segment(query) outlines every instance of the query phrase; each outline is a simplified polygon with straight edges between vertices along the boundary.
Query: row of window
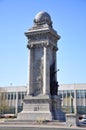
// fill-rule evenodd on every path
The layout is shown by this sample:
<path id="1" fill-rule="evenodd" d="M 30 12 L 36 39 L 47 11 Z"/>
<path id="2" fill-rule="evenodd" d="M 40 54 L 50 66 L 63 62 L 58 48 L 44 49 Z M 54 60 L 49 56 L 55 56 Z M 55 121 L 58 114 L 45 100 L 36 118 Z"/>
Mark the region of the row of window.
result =
<path id="1" fill-rule="evenodd" d="M 24 97 L 26 94 L 26 92 L 7 92 L 9 93 L 6 92 L 2 94 L 1 93 L 0 97 L 2 100 L 5 99 L 11 100 L 16 99 L 24 99 Z M 72 90 L 60 90 L 59 89 L 58 94 L 60 97 L 61 98 L 74 98 L 74 91 Z M 76 98 L 86 98 L 86 90 L 76 90 Z"/>
<path id="2" fill-rule="evenodd" d="M 69 106 L 62 106 L 62 110 L 67 113 L 74 113 L 74 109 L 76 108 Z M 82 114 L 86 114 L 86 106 L 77 106 L 76 111 L 77 109 L 77 113 Z"/>
<path id="3" fill-rule="evenodd" d="M 16 109 L 15 111 L 16 108 L 11 106 L 9 107 L 7 108 L 9 109 L 5 109 L 5 108 L 0 111 L 0 114 L 15 114 Z M 22 111 L 23 110 L 23 106 L 18 106 L 17 111 L 18 109 L 18 113 Z"/>
<path id="4" fill-rule="evenodd" d="M 61 90 L 63 91 L 59 90 L 58 93 L 61 99 L 62 98 L 70 98 L 68 97 L 73 98 L 74 98 L 74 91 L 72 90 Z M 76 90 L 76 98 L 86 98 L 86 90 Z"/>
<path id="5" fill-rule="evenodd" d="M 76 97 L 79 98 L 86 98 L 86 90 L 77 90 L 76 93 Z"/>
<path id="6" fill-rule="evenodd" d="M 72 90 L 62 90 L 64 91 L 59 90 L 58 93 L 58 94 L 60 97 L 61 98 L 70 98 L 68 97 L 73 98 L 74 98 L 74 91 Z"/>
<path id="7" fill-rule="evenodd" d="M 2 100 L 6 99 L 10 100 L 14 100 L 12 99 L 16 100 L 17 99 L 19 100 L 22 99 L 20 100 L 24 99 L 24 98 L 26 94 L 26 92 L 7 92 L 9 93 L 6 92 L 1 94 L 3 95 L 1 96 L 0 96 Z"/>

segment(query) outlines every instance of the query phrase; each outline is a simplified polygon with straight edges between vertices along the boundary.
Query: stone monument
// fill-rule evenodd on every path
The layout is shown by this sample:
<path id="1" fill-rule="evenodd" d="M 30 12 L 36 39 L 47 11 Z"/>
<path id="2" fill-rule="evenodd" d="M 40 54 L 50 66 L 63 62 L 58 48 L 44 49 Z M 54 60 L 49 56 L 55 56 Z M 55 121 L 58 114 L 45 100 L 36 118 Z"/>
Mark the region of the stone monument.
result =
<path id="1" fill-rule="evenodd" d="M 29 50 L 29 76 L 27 90 L 27 96 L 24 98 L 23 103 L 23 111 L 18 114 L 18 119 L 23 120 L 36 120 L 40 119 L 49 120 L 61 120 L 61 121 L 65 119 L 65 115 L 61 110 L 61 100 L 58 95 L 58 86 L 59 86 L 57 81 L 56 54 L 56 53 L 58 49 L 57 43 L 60 38 L 60 37 L 57 33 L 53 28 L 51 19 L 50 15 L 46 12 L 40 12 L 35 16 L 34 20 L 34 24 L 25 34 L 28 39 L 28 42 L 27 47 Z"/>

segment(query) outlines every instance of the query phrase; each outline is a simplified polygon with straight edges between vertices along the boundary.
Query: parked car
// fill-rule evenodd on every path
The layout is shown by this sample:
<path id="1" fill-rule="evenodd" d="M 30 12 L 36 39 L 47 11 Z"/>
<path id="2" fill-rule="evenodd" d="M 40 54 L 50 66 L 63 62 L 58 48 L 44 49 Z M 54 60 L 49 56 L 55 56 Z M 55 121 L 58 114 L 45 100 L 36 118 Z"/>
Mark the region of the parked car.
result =
<path id="1" fill-rule="evenodd" d="M 82 122 L 86 122 L 86 117 L 83 117 L 81 121 Z"/>
<path id="2" fill-rule="evenodd" d="M 80 126 L 82 127 L 86 127 L 86 117 L 83 117 L 80 121 Z"/>

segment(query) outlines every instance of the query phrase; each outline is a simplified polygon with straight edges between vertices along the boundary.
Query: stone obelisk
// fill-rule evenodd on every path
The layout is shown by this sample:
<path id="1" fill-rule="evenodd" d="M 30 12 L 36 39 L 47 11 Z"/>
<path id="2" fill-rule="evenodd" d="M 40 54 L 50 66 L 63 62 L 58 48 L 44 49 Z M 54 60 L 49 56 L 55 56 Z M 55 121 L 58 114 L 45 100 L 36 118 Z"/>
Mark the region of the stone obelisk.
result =
<path id="1" fill-rule="evenodd" d="M 29 50 L 29 76 L 27 90 L 27 95 L 24 100 L 23 103 L 23 110 L 22 112 L 18 114 L 18 119 L 27 120 L 35 120 L 39 119 L 50 120 L 63 120 L 64 118 L 64 114 L 61 110 L 61 100 L 58 96 L 58 85 L 56 71 L 57 73 L 56 57 L 56 53 L 58 49 L 57 43 L 60 38 L 60 37 L 57 33 L 53 28 L 51 19 L 50 15 L 46 12 L 40 12 L 35 16 L 33 25 L 25 34 L 28 39 L 28 42 L 27 47 Z"/>

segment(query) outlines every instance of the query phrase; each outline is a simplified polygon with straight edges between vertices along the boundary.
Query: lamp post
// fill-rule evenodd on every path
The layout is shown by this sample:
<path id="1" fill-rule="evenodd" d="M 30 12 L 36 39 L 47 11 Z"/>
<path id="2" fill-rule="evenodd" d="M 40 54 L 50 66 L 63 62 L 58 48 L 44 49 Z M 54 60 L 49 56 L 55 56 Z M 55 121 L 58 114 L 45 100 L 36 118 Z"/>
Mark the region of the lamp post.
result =
<path id="1" fill-rule="evenodd" d="M 17 117 L 18 111 L 18 89 L 16 93 L 16 97 L 15 110 L 15 114 Z"/>

